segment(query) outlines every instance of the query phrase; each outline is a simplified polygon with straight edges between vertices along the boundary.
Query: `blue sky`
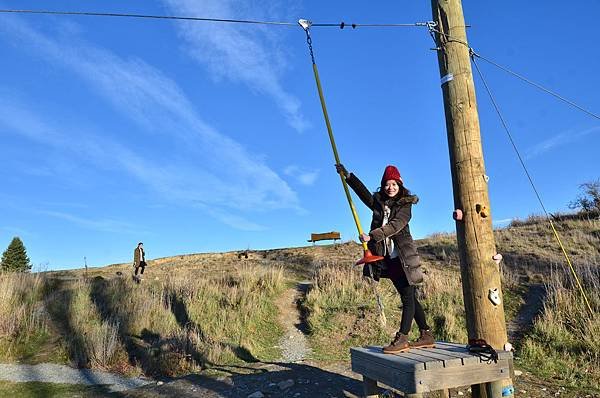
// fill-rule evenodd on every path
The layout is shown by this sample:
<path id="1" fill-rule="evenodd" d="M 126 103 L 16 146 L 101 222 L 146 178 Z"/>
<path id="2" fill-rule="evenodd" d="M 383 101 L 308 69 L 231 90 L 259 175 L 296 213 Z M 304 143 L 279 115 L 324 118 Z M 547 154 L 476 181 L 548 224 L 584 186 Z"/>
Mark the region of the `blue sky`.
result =
<path id="1" fill-rule="evenodd" d="M 88 17 L 0 14 L 0 160 L 0 247 L 6 247 L 14 235 L 22 237 L 34 266 L 50 269 L 81 268 L 85 256 L 90 266 L 129 261 L 136 242 L 143 241 L 150 259 L 184 253 L 303 246 L 311 232 L 339 230 L 346 241 L 357 235 L 337 174 L 321 113 L 304 36 L 301 28 Z M 386 164 L 398 165 L 406 185 L 422 199 L 414 209 L 411 227 L 415 237 L 454 229 L 449 162 L 437 61 L 429 34 L 422 28 L 351 29 L 313 28 L 314 49 L 342 162 L 375 191 Z M 590 0 L 568 4 L 554 0 L 540 5 L 514 1 L 495 3 L 464 1 L 470 43 L 478 52 L 558 92 L 593 111 L 600 112 L 600 65 L 594 27 L 587 16 L 600 13 L 599 2 Z M 577 194 L 579 184 L 600 177 L 600 121 L 571 108 L 482 62 L 481 67 L 495 94 L 549 211 L 562 211 Z M 430 2 L 379 1 L 375 7 L 364 2 L 239 0 L 85 1 L 0 1 L 0 8 L 69 10 L 292 21 L 307 17 L 315 22 L 410 23 L 431 20 Z M 541 211 L 482 87 L 476 77 L 482 135 L 493 217 L 497 225 Z M 371 216 L 365 207 L 357 205 L 365 227 Z"/>

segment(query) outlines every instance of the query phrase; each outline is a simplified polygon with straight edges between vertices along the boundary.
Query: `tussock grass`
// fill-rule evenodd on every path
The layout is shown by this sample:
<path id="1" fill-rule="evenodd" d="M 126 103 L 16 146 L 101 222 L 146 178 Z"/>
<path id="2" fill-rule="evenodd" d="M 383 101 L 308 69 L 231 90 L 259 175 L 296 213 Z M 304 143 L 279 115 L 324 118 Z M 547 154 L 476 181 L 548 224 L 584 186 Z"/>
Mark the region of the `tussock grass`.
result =
<path id="1" fill-rule="evenodd" d="M 42 325 L 50 325 L 49 330 L 57 335 L 70 361 L 79 366 L 131 373 L 143 373 L 157 375 L 177 375 L 188 371 L 218 365 L 277 359 L 279 352 L 276 345 L 282 331 L 277 324 L 275 299 L 286 286 L 283 269 L 250 265 L 235 268 L 228 274 L 206 275 L 202 278 L 192 279 L 180 272 L 162 280 L 147 280 L 140 284 L 135 284 L 127 278 L 106 279 L 102 277 L 63 282 L 49 289 L 50 283 L 39 275 L 13 274 L 0 276 L 1 299 L 0 310 L 0 344 L 6 344 L 15 336 L 31 336 Z M 32 318 L 33 314 L 41 314 L 39 318 Z"/>
<path id="2" fill-rule="evenodd" d="M 43 338 L 47 332 L 47 321 L 46 314 L 41 301 L 44 294 L 45 278 L 40 274 L 18 273 L 0 273 L 0 359 L 11 359 L 22 351 L 26 345 Z"/>
<path id="3" fill-rule="evenodd" d="M 572 386 L 600 388 L 600 318 L 600 266 L 589 266 L 579 267 L 578 271 L 591 305 L 593 313 L 589 311 L 580 293 L 574 288 L 571 276 L 566 271 L 553 273 L 552 278 L 545 284 L 548 294 L 543 313 L 535 322 L 531 333 L 523 340 L 520 352 L 524 364 L 544 376 L 562 380 Z"/>
<path id="4" fill-rule="evenodd" d="M 348 357 L 348 348 L 352 346 L 372 344 L 387 344 L 399 327 L 401 312 L 401 304 L 399 296 L 389 279 L 382 279 L 378 287 L 385 309 L 387 324 L 385 328 L 379 322 L 377 305 L 371 284 L 364 279 L 360 269 L 349 265 L 332 262 L 322 262 L 317 264 L 312 286 L 303 304 L 308 314 L 308 318 L 315 359 L 342 359 Z M 467 338 L 464 328 L 464 312 L 461 285 L 457 269 L 445 269 L 428 263 L 426 281 L 419 289 L 420 302 L 423 306 L 429 323 L 438 339 L 460 342 L 466 342 Z M 413 323 L 412 338 L 416 338 L 418 334 L 417 326 Z"/>

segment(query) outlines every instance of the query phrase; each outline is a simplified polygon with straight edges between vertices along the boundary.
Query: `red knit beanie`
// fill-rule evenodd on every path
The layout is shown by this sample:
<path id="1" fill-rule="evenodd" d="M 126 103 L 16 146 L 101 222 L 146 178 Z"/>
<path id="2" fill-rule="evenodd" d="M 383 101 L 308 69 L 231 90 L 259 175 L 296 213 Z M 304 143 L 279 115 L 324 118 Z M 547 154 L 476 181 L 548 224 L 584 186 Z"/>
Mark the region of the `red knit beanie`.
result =
<path id="1" fill-rule="evenodd" d="M 395 166 L 391 165 L 388 165 L 385 169 L 381 182 L 381 186 L 385 185 L 386 181 L 390 180 L 394 180 L 399 181 L 402 183 L 403 181 L 400 174 L 398 170 Z"/>

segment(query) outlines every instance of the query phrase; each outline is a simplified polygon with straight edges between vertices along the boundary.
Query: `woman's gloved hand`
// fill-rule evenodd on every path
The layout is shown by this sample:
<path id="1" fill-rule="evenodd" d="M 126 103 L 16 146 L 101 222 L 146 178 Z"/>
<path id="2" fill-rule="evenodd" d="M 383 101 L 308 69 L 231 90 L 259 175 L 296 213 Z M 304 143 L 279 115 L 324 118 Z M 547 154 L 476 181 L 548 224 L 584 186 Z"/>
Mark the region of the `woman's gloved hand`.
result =
<path id="1" fill-rule="evenodd" d="M 337 172 L 345 178 L 348 178 L 350 173 L 347 171 L 343 164 L 339 163 L 335 165 L 336 169 Z"/>

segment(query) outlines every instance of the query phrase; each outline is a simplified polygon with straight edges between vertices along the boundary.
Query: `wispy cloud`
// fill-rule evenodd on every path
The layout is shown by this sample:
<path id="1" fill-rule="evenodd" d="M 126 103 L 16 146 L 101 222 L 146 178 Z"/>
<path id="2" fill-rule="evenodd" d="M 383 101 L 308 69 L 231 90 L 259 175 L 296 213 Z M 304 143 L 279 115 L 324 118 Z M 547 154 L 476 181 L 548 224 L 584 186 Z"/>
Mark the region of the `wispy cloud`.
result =
<path id="1" fill-rule="evenodd" d="M 600 132 L 600 126 L 593 127 L 579 131 L 572 129 L 561 133 L 539 143 L 529 150 L 526 156 L 526 159 L 531 159 L 556 148 L 573 142 L 578 141 L 591 134 L 594 134 Z"/>
<path id="2" fill-rule="evenodd" d="M 511 218 L 508 218 L 504 219 L 494 220 L 493 223 L 495 225 L 505 225 L 509 223 L 514 219 Z"/>
<path id="3" fill-rule="evenodd" d="M 88 229 L 104 232 L 119 233 L 133 233 L 138 234 L 141 232 L 139 227 L 120 221 L 108 218 L 102 219 L 91 219 L 82 217 L 68 213 L 56 211 L 40 210 L 41 211 L 36 211 L 36 213 L 64 220 Z"/>
<path id="4" fill-rule="evenodd" d="M 301 184 L 306 186 L 310 186 L 314 184 L 317 179 L 319 174 L 319 170 L 307 170 L 303 169 L 298 166 L 294 165 L 290 165 L 284 169 L 284 174 L 294 178 Z"/>
<path id="5" fill-rule="evenodd" d="M 29 50 L 46 61 L 65 67 L 88 83 L 92 89 L 108 100 L 118 112 L 143 126 L 143 131 L 168 135 L 169 142 L 174 141 L 185 152 L 169 155 L 167 151 L 161 151 L 162 162 L 150 162 L 106 133 L 96 134 L 87 126 L 75 126 L 53 125 L 51 120 L 41 118 L 23 105 L 17 104 L 10 95 L 0 99 L 0 121 L 12 131 L 38 142 L 68 150 L 102 167 L 121 168 L 153 190 L 170 200 L 194 205 L 200 203 L 214 210 L 211 214 L 227 224 L 245 229 L 259 228 L 232 211 L 268 210 L 286 208 L 300 209 L 296 193 L 257 156 L 251 154 L 240 144 L 216 130 L 201 119 L 188 99 L 176 83 L 157 69 L 138 59 L 124 59 L 104 49 L 96 47 L 77 38 L 72 31 L 64 37 L 41 33 L 19 18 L 7 17 L 0 26 L 0 34 L 6 33 L 13 43 Z M 198 158 L 203 160 L 198 166 Z M 119 132 L 112 132 L 117 137 Z"/>
<path id="6" fill-rule="evenodd" d="M 242 82 L 256 92 L 270 96 L 281 109 L 292 127 L 301 133 L 309 126 L 300 109 L 300 101 L 283 87 L 281 76 L 286 67 L 285 56 L 278 48 L 277 36 L 271 36 L 269 32 L 256 25 L 250 27 L 236 24 L 189 23 L 189 21 L 177 22 L 179 33 L 186 41 L 189 54 L 208 69 L 217 78 L 226 78 L 235 82 Z M 251 18 L 263 19 L 270 16 L 266 10 L 274 8 L 271 1 L 262 1 L 255 5 L 247 1 L 243 3 L 235 0 L 162 0 L 175 13 L 185 15 L 197 15 L 221 18 Z"/>

